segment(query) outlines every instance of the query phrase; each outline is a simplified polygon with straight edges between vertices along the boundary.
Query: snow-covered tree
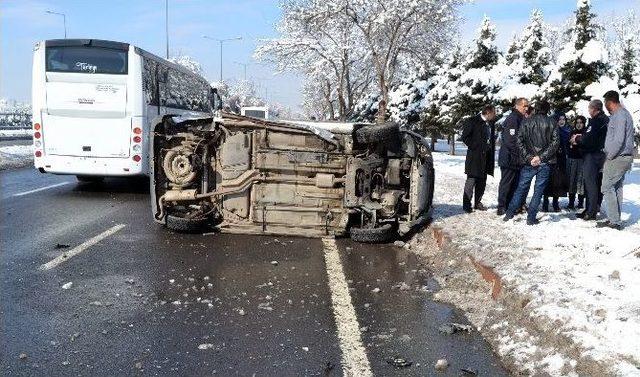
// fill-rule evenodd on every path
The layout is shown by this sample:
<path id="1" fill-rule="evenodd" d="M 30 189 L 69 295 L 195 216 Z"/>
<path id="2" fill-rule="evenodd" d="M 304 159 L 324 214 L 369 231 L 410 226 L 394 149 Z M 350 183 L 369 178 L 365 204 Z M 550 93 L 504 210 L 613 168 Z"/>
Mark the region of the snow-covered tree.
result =
<path id="1" fill-rule="evenodd" d="M 0 127 L 7 128 L 31 128 L 31 120 L 32 114 L 31 105 L 12 100 L 8 100 L 4 98 L 0 98 Z"/>
<path id="2" fill-rule="evenodd" d="M 192 72 L 202 76 L 202 68 L 201 64 L 192 57 L 188 55 L 179 55 L 169 58 L 168 60 L 174 63 L 182 66 L 186 68 Z"/>
<path id="3" fill-rule="evenodd" d="M 640 22 L 634 10 L 630 10 L 627 14 L 612 19 L 609 23 L 611 27 L 610 33 L 613 37 L 609 44 L 611 47 L 610 52 L 612 65 L 618 74 L 620 87 L 625 91 L 637 92 L 635 86 L 640 83 L 637 76 L 640 76 L 640 41 L 637 36 L 640 32 Z"/>
<path id="4" fill-rule="evenodd" d="M 421 115 L 427 106 L 428 103 L 427 96 L 432 85 L 432 83 L 427 72 L 418 72 L 418 75 L 405 80 L 390 91 L 389 98 L 388 111 L 391 119 L 401 125 L 405 125 L 411 128 L 417 128 Z"/>
<path id="5" fill-rule="evenodd" d="M 455 97 L 455 101 L 449 109 L 450 115 L 456 122 L 465 117 L 479 112 L 483 105 L 492 101 L 500 88 L 500 84 L 502 80 L 503 70 L 494 69 L 498 64 L 501 57 L 495 44 L 496 30 L 489 18 L 485 16 L 478 31 L 478 35 L 474 42 L 474 48 L 468 54 L 462 65 L 463 71 L 457 83 L 458 90 L 450 95 Z"/>
<path id="6" fill-rule="evenodd" d="M 557 66 L 552 72 L 546 86 L 546 95 L 554 108 L 566 112 L 574 109 L 578 101 L 591 99 L 585 93 L 585 88 L 591 84 L 597 82 L 603 77 L 611 73 L 608 61 L 608 53 L 603 43 L 598 38 L 600 27 L 595 21 L 595 16 L 591 11 L 590 0 L 578 0 L 578 7 L 575 13 L 575 22 L 570 31 L 572 39 L 566 44 L 558 55 Z"/>
<path id="7" fill-rule="evenodd" d="M 310 88 L 316 88 L 326 94 L 326 82 L 331 82 L 331 99 L 323 95 L 325 102 L 322 107 L 332 108 L 330 117 L 344 120 L 350 116 L 356 103 L 368 88 L 372 78 L 370 71 L 367 52 L 360 47 L 361 43 L 358 39 L 358 31 L 344 11 L 345 2 L 341 0 L 330 1 L 316 0 L 285 0 L 281 5 L 283 16 L 276 27 L 281 37 L 264 41 L 256 50 L 255 55 L 257 59 L 275 63 L 279 71 L 292 70 L 304 73 L 310 84 L 306 86 L 308 98 Z M 321 85 L 314 83 L 320 79 Z"/>
<path id="8" fill-rule="evenodd" d="M 549 44 L 544 34 L 544 24 L 541 10 L 533 10 L 531 15 L 530 22 L 525 28 L 519 41 L 519 50 L 516 58 L 512 63 L 519 77 L 519 82 L 523 84 L 527 84 L 531 83 L 537 85 L 543 84 L 547 80 L 549 66 L 551 59 L 551 52 L 549 48 Z"/>

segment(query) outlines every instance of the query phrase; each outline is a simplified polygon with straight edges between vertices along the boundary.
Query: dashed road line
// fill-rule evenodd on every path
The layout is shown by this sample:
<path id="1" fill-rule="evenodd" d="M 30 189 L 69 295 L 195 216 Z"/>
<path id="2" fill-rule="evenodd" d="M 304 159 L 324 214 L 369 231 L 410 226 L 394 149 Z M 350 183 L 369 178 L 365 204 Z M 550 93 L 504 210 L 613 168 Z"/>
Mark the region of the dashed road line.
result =
<path id="1" fill-rule="evenodd" d="M 70 250 L 65 252 L 59 256 L 52 260 L 40 266 L 38 270 L 45 271 L 54 268 L 62 263 L 79 254 L 107 237 L 111 236 L 126 226 L 123 224 L 119 224 L 114 226 L 94 237 L 86 241 Z"/>
<path id="2" fill-rule="evenodd" d="M 70 182 L 62 182 L 60 183 L 51 185 L 31 190 L 18 193 L 11 195 L 11 197 L 18 197 L 38 192 L 58 187 L 72 183 Z"/>
<path id="3" fill-rule="evenodd" d="M 360 376 L 364 377 L 373 376 L 370 364 L 362 340 L 362 336 L 357 318 L 355 309 L 352 302 L 336 242 L 333 238 L 322 238 L 325 262 L 327 272 L 332 304 L 332 308 L 336 323 L 338 332 L 338 337 L 342 354 L 342 365 L 344 376 Z"/>

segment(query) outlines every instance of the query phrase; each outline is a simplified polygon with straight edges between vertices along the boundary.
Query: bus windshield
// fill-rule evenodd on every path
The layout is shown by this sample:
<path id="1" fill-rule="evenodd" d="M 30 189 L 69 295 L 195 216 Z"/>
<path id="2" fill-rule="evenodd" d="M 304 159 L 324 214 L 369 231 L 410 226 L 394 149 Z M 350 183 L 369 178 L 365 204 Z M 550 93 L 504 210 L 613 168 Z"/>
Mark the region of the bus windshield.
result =
<path id="1" fill-rule="evenodd" d="M 127 51 L 99 47 L 87 46 L 48 46 L 46 49 L 46 70 L 50 72 L 67 72 L 97 74 L 127 74 Z"/>

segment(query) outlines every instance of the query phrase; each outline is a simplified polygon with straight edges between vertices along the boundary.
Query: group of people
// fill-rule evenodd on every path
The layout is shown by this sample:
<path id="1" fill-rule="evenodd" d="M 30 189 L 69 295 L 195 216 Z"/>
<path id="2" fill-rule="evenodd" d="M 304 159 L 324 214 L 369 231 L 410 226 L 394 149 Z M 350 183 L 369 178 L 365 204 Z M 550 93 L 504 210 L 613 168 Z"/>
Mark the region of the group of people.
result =
<path id="1" fill-rule="evenodd" d="M 520 212 L 527 212 L 527 224 L 534 225 L 540 223 L 536 216 L 542 203 L 542 211 L 550 211 L 550 198 L 553 212 L 560 212 L 559 197 L 568 197 L 567 209 L 584 208 L 576 217 L 588 221 L 594 220 L 602 208 L 607 217 L 596 226 L 622 230 L 621 216 L 624 176 L 632 167 L 634 151 L 634 130 L 632 116 L 620 102 L 619 93 L 614 90 L 604 94 L 604 101 L 592 100 L 588 105 L 589 120 L 582 116 L 575 117 L 571 126 L 564 114 L 558 113 L 550 116 L 550 104 L 540 100 L 533 109 L 526 98 L 517 98 L 513 109 L 502 124 L 500 149 L 498 155 L 498 164 L 501 170 L 501 177 L 499 185 L 497 214 L 507 221 Z M 488 175 L 494 175 L 496 130 L 495 126 L 496 110 L 492 104 L 483 106 L 481 113 L 463 120 L 461 140 L 468 148 L 465 164 L 466 181 L 464 187 L 463 206 L 464 212 L 483 211 L 487 210 L 482 201 Z M 535 181 L 532 198 L 527 206 L 525 202 L 535 176 Z M 605 114 L 604 107 L 610 115 Z"/>

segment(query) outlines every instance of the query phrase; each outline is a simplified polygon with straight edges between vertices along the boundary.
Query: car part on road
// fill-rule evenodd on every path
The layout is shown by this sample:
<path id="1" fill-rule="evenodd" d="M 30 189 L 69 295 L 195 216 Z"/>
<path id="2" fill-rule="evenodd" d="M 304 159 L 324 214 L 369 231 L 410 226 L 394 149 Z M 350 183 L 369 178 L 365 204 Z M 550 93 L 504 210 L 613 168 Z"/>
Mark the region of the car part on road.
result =
<path id="1" fill-rule="evenodd" d="M 410 367 L 413 363 L 413 362 L 401 357 L 397 356 L 393 358 L 388 360 L 387 359 L 387 363 L 399 369 L 404 368 Z"/>
<path id="2" fill-rule="evenodd" d="M 388 242 L 414 228 L 425 224 L 431 213 L 434 175 L 432 157 L 427 143 L 420 135 L 401 129 L 393 122 L 380 125 L 360 124 L 352 125 L 305 122 L 297 125 L 294 121 L 270 121 L 224 113 L 212 118 L 184 118 L 168 115 L 155 120 L 151 145 L 151 186 L 152 208 L 155 220 L 174 230 L 191 231 L 210 225 L 223 232 L 249 234 L 278 234 L 316 237 L 347 235 L 350 230 L 352 239 L 361 242 Z"/>

